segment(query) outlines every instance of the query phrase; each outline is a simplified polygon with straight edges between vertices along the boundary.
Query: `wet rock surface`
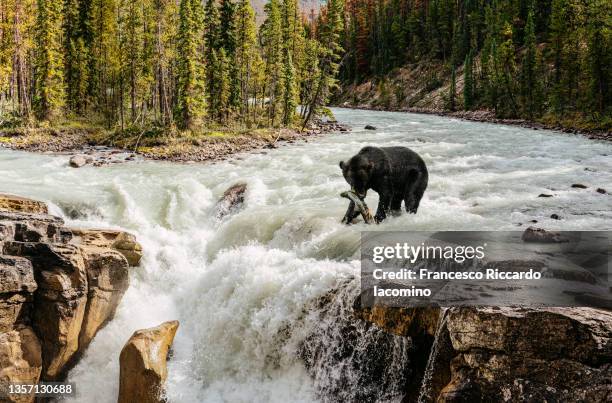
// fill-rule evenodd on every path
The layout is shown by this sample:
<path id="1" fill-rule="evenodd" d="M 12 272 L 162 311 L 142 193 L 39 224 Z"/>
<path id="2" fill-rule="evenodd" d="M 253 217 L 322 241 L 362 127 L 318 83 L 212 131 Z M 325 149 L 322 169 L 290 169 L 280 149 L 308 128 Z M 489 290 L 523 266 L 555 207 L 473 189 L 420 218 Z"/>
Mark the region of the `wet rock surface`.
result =
<path id="1" fill-rule="evenodd" d="M 548 231 L 541 228 L 533 227 L 528 227 L 524 232 L 521 239 L 525 242 L 538 243 L 563 243 L 570 241 L 557 232 Z"/>
<path id="2" fill-rule="evenodd" d="M 238 183 L 231 186 L 225 191 L 215 207 L 215 215 L 217 219 L 220 219 L 239 210 L 242 206 L 245 200 L 245 195 L 247 188 L 247 183 Z"/>
<path id="3" fill-rule="evenodd" d="M 0 211 L 19 212 L 37 214 L 48 214 L 47 205 L 43 202 L 20 197 L 18 196 L 0 193 Z"/>
<path id="4" fill-rule="evenodd" d="M 396 308 L 386 307 L 362 308 L 357 304 L 355 308 L 358 316 L 391 333 L 400 333 L 412 338 L 423 334 L 432 335 L 431 323 L 437 323 L 435 338 L 431 344 L 424 379 L 417 394 L 422 402 L 511 401 L 563 401 L 567 402 L 608 401 L 612 391 L 612 312 L 589 308 L 495 308 L 459 307 L 446 309 L 440 308 Z M 405 397 L 416 395 L 414 390 L 405 390 Z M 408 397 L 407 402 L 416 400 Z"/>
<path id="5" fill-rule="evenodd" d="M 102 146 L 88 146 L 81 149 L 81 154 L 73 155 L 69 160 L 69 165 L 74 168 L 79 168 L 88 165 L 99 167 L 100 166 L 128 162 L 138 160 L 142 160 L 142 157 L 139 157 L 133 152 L 115 148 Z"/>
<path id="6" fill-rule="evenodd" d="M 134 235 L 123 231 L 102 229 L 73 229 L 72 232 L 76 242 L 84 245 L 106 249 L 111 249 L 115 250 L 125 257 L 130 266 L 138 266 L 142 257 L 142 247 L 137 241 Z"/>
<path id="7" fill-rule="evenodd" d="M 12 198 L 11 205 L 0 204 L 0 341 L 0 381 L 35 383 L 40 380 L 51 381 L 62 380 L 67 371 L 80 357 L 95 335 L 112 317 L 128 285 L 128 257 L 132 252 L 141 256 L 141 248 L 132 235 L 119 231 L 108 231 L 111 235 L 103 236 L 94 230 L 73 230 L 65 226 L 61 218 L 46 214 L 46 205 L 36 201 L 22 198 Z M 33 396 L 24 396 L 21 401 L 33 401 Z"/>
<path id="8" fill-rule="evenodd" d="M 168 372 L 166 363 L 168 358 L 168 354 L 179 325 L 179 321 L 170 321 L 153 328 L 136 331 L 127 342 L 120 353 L 120 385 L 118 403 L 152 403 L 163 402 L 163 391 Z"/>

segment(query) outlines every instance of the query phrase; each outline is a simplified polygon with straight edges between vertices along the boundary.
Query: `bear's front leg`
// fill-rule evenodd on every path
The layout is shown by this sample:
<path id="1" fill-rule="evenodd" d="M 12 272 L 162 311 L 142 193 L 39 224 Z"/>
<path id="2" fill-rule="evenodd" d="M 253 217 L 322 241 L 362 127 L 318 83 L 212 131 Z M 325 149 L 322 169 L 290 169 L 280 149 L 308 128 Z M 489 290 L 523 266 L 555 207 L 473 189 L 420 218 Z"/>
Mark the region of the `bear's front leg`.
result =
<path id="1" fill-rule="evenodd" d="M 391 198 L 391 191 L 384 191 L 379 193 L 379 202 L 376 214 L 374 218 L 377 223 L 382 222 L 386 217 L 386 213 L 389 209 Z"/>

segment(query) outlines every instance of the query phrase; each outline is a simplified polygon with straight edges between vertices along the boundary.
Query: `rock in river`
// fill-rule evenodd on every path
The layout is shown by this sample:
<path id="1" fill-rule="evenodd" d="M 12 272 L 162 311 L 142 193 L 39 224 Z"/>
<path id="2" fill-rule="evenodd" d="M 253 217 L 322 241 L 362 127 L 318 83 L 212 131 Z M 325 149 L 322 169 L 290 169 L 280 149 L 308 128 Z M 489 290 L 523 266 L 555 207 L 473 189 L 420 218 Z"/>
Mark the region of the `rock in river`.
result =
<path id="1" fill-rule="evenodd" d="M 88 155 L 76 155 L 71 157 L 69 161 L 69 165 L 74 168 L 79 168 L 93 161 L 92 157 Z"/>
<path id="2" fill-rule="evenodd" d="M 120 355 L 120 385 L 118 403 L 157 403 L 163 401 L 163 389 L 167 374 L 167 362 L 168 353 L 179 325 L 179 321 L 168 321 L 154 328 L 139 330 L 134 333 L 123 348 Z"/>
<path id="3" fill-rule="evenodd" d="M 524 242 L 541 243 L 561 243 L 568 242 L 568 239 L 563 237 L 560 233 L 547 231 L 541 228 L 532 227 L 528 227 L 522 235 L 522 239 Z"/>
<path id="4" fill-rule="evenodd" d="M 217 203 L 215 210 L 216 210 L 215 216 L 218 220 L 233 212 L 237 211 L 243 205 L 245 198 L 245 194 L 247 187 L 247 183 L 238 183 L 229 187 L 223 194 L 223 195 Z"/>

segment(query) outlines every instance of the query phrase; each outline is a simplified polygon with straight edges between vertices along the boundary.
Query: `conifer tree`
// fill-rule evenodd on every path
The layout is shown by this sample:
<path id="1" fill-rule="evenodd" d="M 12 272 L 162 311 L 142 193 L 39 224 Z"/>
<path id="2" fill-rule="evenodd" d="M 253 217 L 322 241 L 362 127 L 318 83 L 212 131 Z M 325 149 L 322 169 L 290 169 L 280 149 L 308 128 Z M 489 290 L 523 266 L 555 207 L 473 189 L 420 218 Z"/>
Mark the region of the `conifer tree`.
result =
<path id="1" fill-rule="evenodd" d="M 464 109 L 469 110 L 473 108 L 474 102 L 474 87 L 473 64 L 473 58 L 472 51 L 469 51 L 466 57 L 464 65 L 464 84 L 463 93 Z"/>
<path id="2" fill-rule="evenodd" d="M 177 74 L 178 78 L 176 120 L 182 128 L 192 129 L 202 124 L 206 113 L 205 90 L 205 70 L 198 50 L 202 46 L 204 22 L 201 10 L 201 4 L 199 0 L 181 0 L 179 14 L 178 51 L 178 69 Z"/>
<path id="3" fill-rule="evenodd" d="M 609 18 L 612 7 L 609 3 L 595 1 L 591 3 L 591 9 L 589 14 L 587 34 L 588 36 L 588 52 L 587 56 L 588 70 L 588 92 L 586 95 L 589 100 L 587 107 L 599 114 L 603 115 L 612 108 L 612 92 L 610 87 L 612 83 L 612 22 Z M 602 13 L 602 9 L 609 11 Z"/>
<path id="4" fill-rule="evenodd" d="M 451 65 L 451 75 L 448 100 L 449 98 L 449 110 L 451 111 L 455 111 L 456 109 L 456 70 L 454 65 Z"/>
<path id="5" fill-rule="evenodd" d="M 212 67 L 215 71 L 214 74 L 216 78 L 213 91 L 215 95 L 214 102 L 214 110 L 218 121 L 222 123 L 227 123 L 231 108 L 230 102 L 231 92 L 231 82 L 229 60 L 223 47 L 213 53 Z"/>
<path id="6" fill-rule="evenodd" d="M 49 120 L 62 115 L 65 102 L 63 53 L 61 40 L 62 34 L 62 0 L 38 0 L 37 19 L 36 52 L 37 56 L 36 63 L 36 69 L 34 101 L 34 105 L 37 115 L 40 119 Z"/>
<path id="7" fill-rule="evenodd" d="M 529 12 L 526 26 L 524 32 L 524 41 L 526 50 L 523 57 L 520 78 L 522 107 L 523 113 L 532 120 L 538 109 L 536 95 L 538 92 L 536 88 L 539 84 L 536 78 L 537 68 L 536 64 L 539 58 L 536 41 L 533 11 Z"/>
<path id="8" fill-rule="evenodd" d="M 82 114 L 86 105 L 88 73 L 88 64 L 87 49 L 81 33 L 81 14 L 78 0 L 66 0 L 64 7 L 64 21 L 63 32 L 64 42 L 63 46 L 64 58 L 64 75 L 66 90 L 66 104 L 69 110 Z"/>
<path id="9" fill-rule="evenodd" d="M 216 0 L 208 0 L 205 7 L 205 59 L 208 66 L 206 73 L 206 90 L 211 109 L 215 109 L 215 102 L 213 98 L 215 97 L 214 89 L 217 80 L 214 74 L 216 70 L 214 66 L 217 60 L 217 56 L 216 53 L 221 45 L 220 38 L 220 15 L 216 4 Z M 211 110 L 211 116 L 217 116 L 216 111 Z"/>
<path id="10" fill-rule="evenodd" d="M 271 0 L 265 5 L 265 10 L 267 18 L 261 28 L 261 38 L 265 63 L 265 74 L 267 81 L 265 91 L 265 95 L 268 99 L 268 117 L 269 125 L 274 126 L 279 112 L 279 105 L 281 92 L 282 56 L 282 26 L 280 6 L 277 0 Z"/>
<path id="11" fill-rule="evenodd" d="M 261 74 L 256 70 L 261 68 L 261 61 L 257 45 L 257 35 L 255 21 L 255 15 L 249 0 L 240 0 L 237 10 L 237 19 L 238 23 L 237 34 L 238 46 L 236 52 L 236 64 L 238 71 L 238 78 L 240 85 L 240 93 L 242 94 L 241 105 L 241 118 L 249 124 L 249 107 L 252 99 L 256 98 L 257 94 L 255 90 L 257 86 L 256 80 Z"/>
<path id="12" fill-rule="evenodd" d="M 241 87 L 238 76 L 239 72 L 236 63 L 237 35 L 236 16 L 236 6 L 232 0 L 221 0 L 220 7 L 219 45 L 224 49 L 228 64 L 230 84 L 229 106 L 232 111 L 239 107 L 241 98 L 240 91 Z"/>
<path id="13" fill-rule="evenodd" d="M 343 50 L 340 40 L 344 26 L 342 18 L 344 11 L 344 5 L 342 0 L 331 0 L 327 3 L 326 14 L 323 18 L 320 28 L 320 42 L 323 45 L 320 52 L 320 73 L 317 78 L 318 82 L 310 100 L 307 100 L 308 109 L 303 124 L 304 129 L 312 118 L 322 112 L 321 108 L 327 103 L 331 92 L 337 85 L 337 75 L 339 67 L 339 63 Z"/>

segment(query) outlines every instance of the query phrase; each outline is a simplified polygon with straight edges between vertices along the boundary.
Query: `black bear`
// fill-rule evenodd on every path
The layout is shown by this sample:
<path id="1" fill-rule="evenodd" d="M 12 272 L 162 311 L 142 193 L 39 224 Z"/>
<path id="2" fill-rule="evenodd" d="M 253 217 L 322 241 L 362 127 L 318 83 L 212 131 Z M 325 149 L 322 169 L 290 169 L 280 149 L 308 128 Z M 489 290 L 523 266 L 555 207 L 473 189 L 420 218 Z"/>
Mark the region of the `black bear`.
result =
<path id="1" fill-rule="evenodd" d="M 379 194 L 379 202 L 375 217 L 376 222 L 380 222 L 385 219 L 388 212 L 400 212 L 402 200 L 408 213 L 416 213 L 428 183 L 428 172 L 425 163 L 418 154 L 406 147 L 378 147 L 368 146 L 363 148 L 347 162 L 341 161 L 340 166 L 344 177 L 354 191 L 363 200 L 366 196 L 367 190 L 372 189 Z M 355 204 L 351 202 L 343 221 L 349 223 L 360 213 L 355 211 Z"/>

